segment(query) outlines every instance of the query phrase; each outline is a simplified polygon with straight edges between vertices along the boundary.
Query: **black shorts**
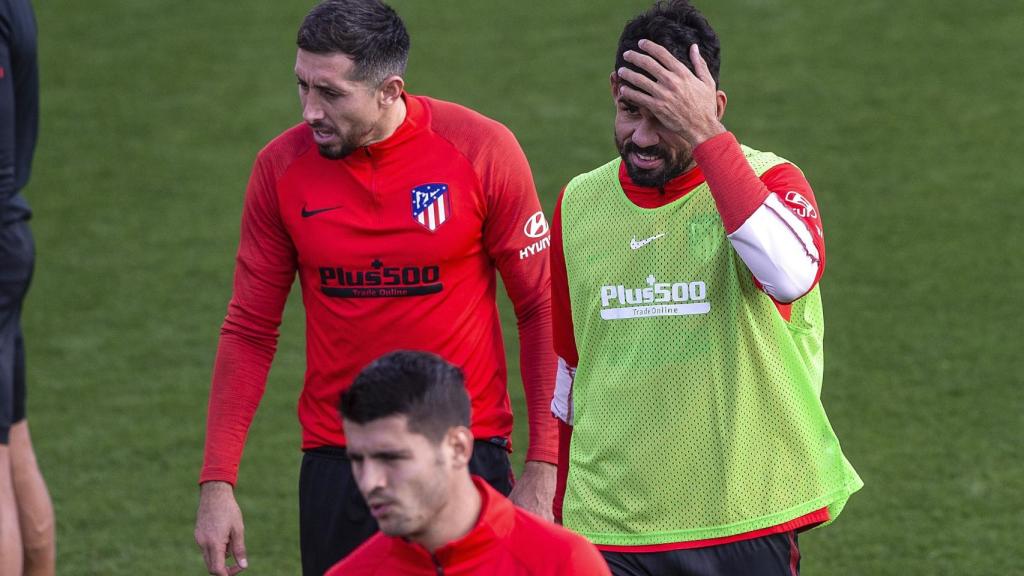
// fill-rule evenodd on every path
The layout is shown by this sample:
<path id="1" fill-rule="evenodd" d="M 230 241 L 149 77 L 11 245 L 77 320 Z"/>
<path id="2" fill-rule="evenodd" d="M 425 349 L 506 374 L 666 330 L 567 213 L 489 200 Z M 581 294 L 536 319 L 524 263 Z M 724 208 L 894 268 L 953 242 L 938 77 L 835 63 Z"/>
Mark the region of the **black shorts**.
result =
<path id="1" fill-rule="evenodd" d="M 299 479 L 300 543 L 303 576 L 321 576 L 332 566 L 355 549 L 377 531 L 378 527 L 359 491 L 352 474 L 350 461 L 344 448 L 323 447 L 304 452 Z M 511 492 L 513 480 L 506 442 L 499 438 L 490 441 L 476 440 L 469 468 L 472 474 L 480 476 L 501 493 L 507 495 Z"/>
<path id="2" fill-rule="evenodd" d="M 762 537 L 709 547 L 646 553 L 601 552 L 614 576 L 798 576 L 800 556 L 796 532 L 791 531 Z"/>
<path id="3" fill-rule="evenodd" d="M 21 326 L 21 316 L 22 304 L 30 283 L 34 264 L 34 242 L 27 222 L 21 221 L 0 226 L 0 444 L 8 445 L 10 426 L 24 419 L 26 406 L 25 357 Z"/>

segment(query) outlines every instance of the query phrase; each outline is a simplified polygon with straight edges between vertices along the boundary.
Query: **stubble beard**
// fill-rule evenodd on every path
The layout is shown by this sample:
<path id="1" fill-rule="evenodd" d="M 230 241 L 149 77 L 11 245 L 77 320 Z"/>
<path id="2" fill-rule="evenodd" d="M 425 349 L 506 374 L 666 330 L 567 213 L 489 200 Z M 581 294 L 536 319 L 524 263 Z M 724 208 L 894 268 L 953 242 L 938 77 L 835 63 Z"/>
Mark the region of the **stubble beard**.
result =
<path id="1" fill-rule="evenodd" d="M 345 145 L 338 146 L 318 145 L 318 150 L 321 156 L 330 160 L 340 160 L 345 158 L 355 151 L 356 147 Z"/>
<path id="2" fill-rule="evenodd" d="M 645 187 L 664 187 L 668 182 L 684 173 L 692 162 L 692 158 L 688 155 L 684 157 L 670 152 L 659 146 L 644 148 L 639 147 L 627 139 L 618 146 L 622 160 L 625 164 L 627 173 L 634 184 Z M 655 155 L 662 159 L 662 166 L 654 170 L 639 169 L 631 160 L 629 155 L 633 152 L 641 152 L 647 155 Z"/>
<path id="3" fill-rule="evenodd" d="M 364 128 L 354 128 L 347 134 L 343 134 L 336 129 L 332 127 L 332 131 L 338 135 L 340 141 L 335 144 L 326 144 L 322 145 L 318 144 L 318 150 L 321 156 L 330 160 L 340 160 L 347 157 L 365 144 L 363 143 L 371 132 L 372 126 Z M 314 124 L 314 128 L 319 127 Z"/>
<path id="4" fill-rule="evenodd" d="M 417 495 L 416 510 L 406 510 L 405 514 L 386 523 L 379 523 L 381 531 L 390 536 L 401 537 L 416 540 L 421 537 L 431 529 L 438 514 L 448 503 L 447 483 L 439 480 L 444 476 L 439 472 L 444 463 L 440 458 L 434 463 L 437 467 L 437 473 L 431 476 L 438 481 L 421 484 L 410 492 Z"/>

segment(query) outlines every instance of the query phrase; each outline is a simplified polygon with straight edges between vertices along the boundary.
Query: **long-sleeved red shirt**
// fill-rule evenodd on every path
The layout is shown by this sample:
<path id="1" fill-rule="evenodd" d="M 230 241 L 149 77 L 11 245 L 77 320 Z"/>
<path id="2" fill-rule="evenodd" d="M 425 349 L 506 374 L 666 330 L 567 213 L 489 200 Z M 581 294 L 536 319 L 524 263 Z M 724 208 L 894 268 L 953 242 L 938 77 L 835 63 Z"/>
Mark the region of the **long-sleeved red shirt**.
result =
<path id="1" fill-rule="evenodd" d="M 306 313 L 307 369 L 298 408 L 305 448 L 346 445 L 337 408 L 340 394 L 368 362 L 394 349 L 418 349 L 436 353 L 463 369 L 472 404 L 472 429 L 477 438 L 510 437 L 512 416 L 506 385 L 506 364 L 496 300 L 496 271 L 500 272 L 518 319 L 522 374 L 530 418 L 529 460 L 557 461 L 557 431 L 548 411 L 556 363 L 551 346 L 548 257 L 549 235 L 526 158 L 511 132 L 497 122 L 456 104 L 405 94 L 406 118 L 390 138 L 357 150 L 340 161 L 321 157 L 307 125 L 297 125 L 272 141 L 258 155 L 246 193 L 232 299 L 221 332 L 210 396 L 204 466 L 199 481 L 220 480 L 234 483 L 247 431 L 261 398 L 275 349 L 283 307 L 297 272 Z"/>
<path id="2" fill-rule="evenodd" d="M 518 508 L 477 477 L 473 480 L 481 496 L 481 512 L 477 522 L 467 535 L 432 552 L 419 545 L 398 537 L 393 537 L 378 533 L 350 555 L 329 570 L 325 576 L 389 576 L 393 575 L 452 576 L 488 575 L 499 576 L 521 575 L 544 576 L 601 576 L 610 574 L 608 567 L 595 547 L 582 537 L 568 530 L 542 520 Z"/>

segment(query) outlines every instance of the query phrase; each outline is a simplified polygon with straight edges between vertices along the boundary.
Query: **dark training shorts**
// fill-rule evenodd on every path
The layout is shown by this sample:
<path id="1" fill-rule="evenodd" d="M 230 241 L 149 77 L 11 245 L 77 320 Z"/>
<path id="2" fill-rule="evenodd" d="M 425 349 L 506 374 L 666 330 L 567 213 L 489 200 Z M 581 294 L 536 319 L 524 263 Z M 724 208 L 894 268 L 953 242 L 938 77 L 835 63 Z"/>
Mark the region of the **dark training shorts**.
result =
<path id="1" fill-rule="evenodd" d="M 605 551 L 601 552 L 614 576 L 798 576 L 800 556 L 796 532 L 790 531 L 721 545 L 698 548 L 645 553 L 611 552 Z"/>
<path id="2" fill-rule="evenodd" d="M 345 450 L 337 447 L 322 447 L 306 451 L 302 460 L 299 483 L 300 533 L 300 548 L 304 576 L 320 576 L 378 531 L 378 527 L 359 491 L 352 473 L 350 461 Z M 507 495 L 511 492 L 513 481 L 511 467 L 505 441 L 501 439 L 476 440 L 469 468 L 471 473 L 481 477 L 502 494 Z"/>
<path id="3" fill-rule="evenodd" d="M 31 280 L 34 261 L 34 242 L 27 222 L 21 221 L 8 224 L 0 224 L 0 444 L 8 444 L 11 425 L 25 419 L 25 354 L 20 321 L 22 304 Z"/>

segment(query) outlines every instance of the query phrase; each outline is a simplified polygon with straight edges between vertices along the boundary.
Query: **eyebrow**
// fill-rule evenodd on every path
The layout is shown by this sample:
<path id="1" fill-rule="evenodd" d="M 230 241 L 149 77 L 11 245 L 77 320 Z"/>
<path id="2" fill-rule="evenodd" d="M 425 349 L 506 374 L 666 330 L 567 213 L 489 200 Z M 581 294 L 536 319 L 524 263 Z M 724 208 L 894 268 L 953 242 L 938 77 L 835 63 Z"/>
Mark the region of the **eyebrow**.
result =
<path id="1" fill-rule="evenodd" d="M 306 80 L 296 73 L 295 76 L 298 81 L 317 89 L 324 90 L 329 90 L 337 92 L 348 92 L 344 88 L 334 85 L 320 81 L 321 82 L 310 82 Z"/>
<path id="2" fill-rule="evenodd" d="M 394 457 L 399 456 L 403 457 L 412 455 L 412 450 L 399 448 L 398 449 L 388 450 L 380 450 L 364 452 L 350 452 L 350 456 L 356 456 L 366 458 Z"/>

